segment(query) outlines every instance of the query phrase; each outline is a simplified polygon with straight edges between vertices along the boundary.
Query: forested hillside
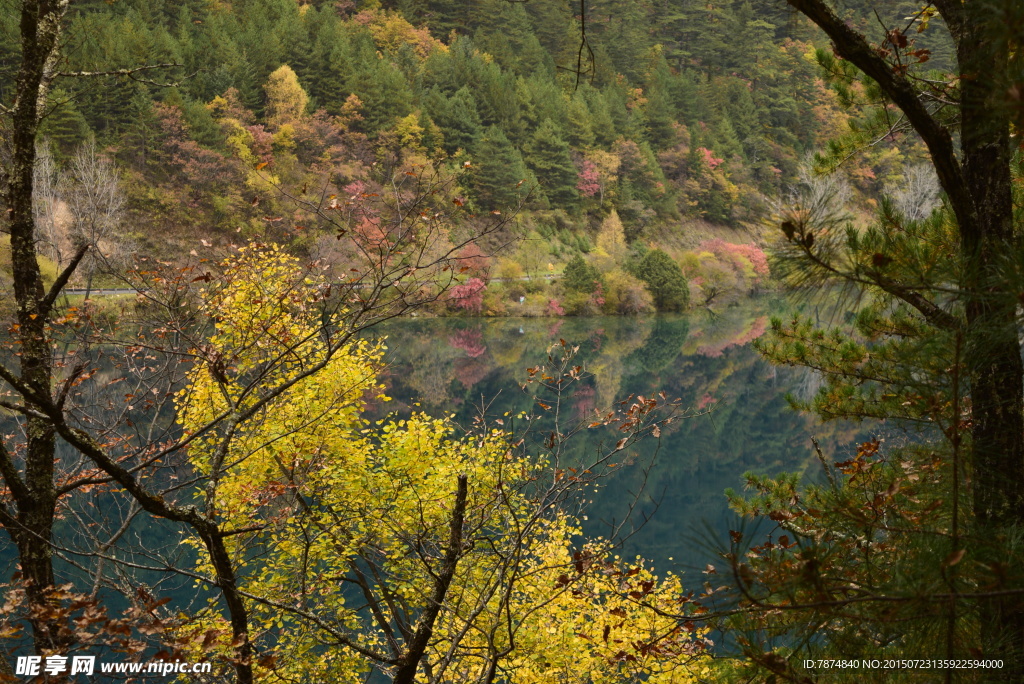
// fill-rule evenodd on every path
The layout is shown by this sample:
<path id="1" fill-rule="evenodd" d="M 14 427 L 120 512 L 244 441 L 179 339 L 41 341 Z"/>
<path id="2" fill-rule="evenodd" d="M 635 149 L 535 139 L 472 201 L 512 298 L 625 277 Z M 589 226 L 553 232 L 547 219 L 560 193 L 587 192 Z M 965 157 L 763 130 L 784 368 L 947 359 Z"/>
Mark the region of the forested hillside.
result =
<path id="1" fill-rule="evenodd" d="M 107 72 L 142 65 L 177 64 L 124 77 L 65 79 L 51 95 L 42 132 L 59 166 L 90 138 L 116 163 L 129 215 L 118 236 L 137 252 L 170 255 L 174 239 L 240 234 L 285 240 L 301 251 L 315 249 L 315 224 L 296 232 L 289 208 L 272 188 L 349 196 L 370 192 L 399 165 L 447 160 L 462 170 L 459 189 L 473 212 L 505 208 L 529 191 L 527 227 L 550 244 L 556 263 L 589 249 L 598 225 L 613 208 L 621 218 L 627 241 L 681 231 L 682 222 L 701 220 L 735 227 L 759 217 L 765 200 L 795 180 L 802 157 L 841 130 L 847 118 L 818 77 L 808 25 L 785 9 L 768 10 L 733 0 L 710 4 L 679 0 L 593 1 L 583 17 L 575 2 L 508 3 L 503 0 L 366 2 L 277 0 L 213 1 L 120 0 L 74 3 L 62 70 Z M 0 100 L 10 93 L 18 57 L 16 16 L 4 13 L 0 48 Z M 865 180 L 897 173 L 891 154 L 877 153 L 857 170 Z"/>

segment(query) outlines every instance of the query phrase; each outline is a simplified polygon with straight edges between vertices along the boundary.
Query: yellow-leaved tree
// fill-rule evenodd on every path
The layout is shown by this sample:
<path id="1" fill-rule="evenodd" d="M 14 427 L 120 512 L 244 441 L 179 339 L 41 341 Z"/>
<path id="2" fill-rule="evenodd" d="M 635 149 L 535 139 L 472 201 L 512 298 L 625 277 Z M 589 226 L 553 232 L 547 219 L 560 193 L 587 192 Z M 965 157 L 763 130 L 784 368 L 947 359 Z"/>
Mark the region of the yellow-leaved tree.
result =
<path id="1" fill-rule="evenodd" d="M 270 74 L 264 88 L 267 96 L 267 118 L 273 128 L 277 129 L 284 125 L 293 124 L 303 117 L 308 104 L 309 98 L 299 82 L 297 75 L 289 65 L 283 65 Z"/>
<path id="2" fill-rule="evenodd" d="M 687 601 L 677 576 L 657 577 L 641 563 L 625 564 L 613 559 L 611 543 L 600 540 L 580 543 L 580 523 L 560 506 L 572 492 L 593 481 L 559 466 L 557 452 L 532 457 L 502 423 L 462 433 L 451 420 L 419 414 L 372 423 L 363 415 L 367 399 L 384 400 L 378 378 L 384 351 L 380 343 L 354 342 L 325 357 L 326 336 L 315 302 L 326 289 L 293 258 L 270 246 L 244 248 L 224 263 L 225 277 L 203 293 L 203 307 L 215 323 L 203 355 L 209 362 L 193 367 L 177 400 L 179 424 L 190 439 L 189 458 L 201 477 L 205 509 L 216 513 L 243 606 L 226 613 L 216 594 L 200 612 L 184 618 L 177 635 L 193 644 L 195 658 L 237 658 L 236 636 L 243 627 L 251 644 L 256 681 L 355 682 L 374 669 L 397 683 L 538 683 L 689 682 L 708 669 L 708 643 L 701 632 L 680 619 Z M 598 473 L 608 458 L 658 427 L 657 400 L 641 400 L 608 417 L 626 435 L 612 450 L 595 456 L 589 472 Z M 219 587 L 214 552 L 197 543 L 196 576 Z M 245 411 L 254 377 L 262 387 L 258 420 L 233 420 Z M 537 377 L 574 379 L 580 372 L 563 361 Z M 318 373 L 308 374 L 310 364 L 328 358 Z"/>

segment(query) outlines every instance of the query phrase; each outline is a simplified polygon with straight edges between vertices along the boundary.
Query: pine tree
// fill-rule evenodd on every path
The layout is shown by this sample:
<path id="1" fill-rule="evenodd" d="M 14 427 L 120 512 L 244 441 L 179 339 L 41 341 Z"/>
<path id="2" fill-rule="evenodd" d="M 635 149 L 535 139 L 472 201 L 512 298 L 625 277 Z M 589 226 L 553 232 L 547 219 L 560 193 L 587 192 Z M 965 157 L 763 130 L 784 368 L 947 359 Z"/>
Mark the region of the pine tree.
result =
<path id="1" fill-rule="evenodd" d="M 424 92 L 428 92 L 432 89 L 436 89 L 444 95 L 450 96 L 466 83 L 460 81 L 459 72 L 466 68 L 456 63 L 464 63 L 466 59 L 472 59 L 471 51 L 467 51 L 468 39 L 459 35 L 452 42 L 447 51 L 436 51 L 429 55 L 423 64 L 421 78 L 421 86 Z"/>
<path id="2" fill-rule="evenodd" d="M 550 80 L 554 75 L 554 62 L 542 47 L 537 37 L 532 31 L 526 10 L 522 4 L 511 4 L 501 0 L 485 0 L 484 9 L 492 18 L 474 33 L 474 41 L 481 50 L 493 56 L 499 65 L 505 70 L 517 74 L 545 74 Z"/>
<path id="3" fill-rule="evenodd" d="M 614 121 L 611 115 L 607 101 L 598 90 L 586 84 L 580 87 L 580 91 L 587 102 L 592 123 L 591 128 L 594 134 L 595 143 L 608 150 L 618 136 Z"/>
<path id="4" fill-rule="evenodd" d="M 314 46 L 304 21 L 298 25 L 294 33 L 294 39 L 286 46 L 285 61 L 295 72 L 302 83 L 307 83 L 311 80 L 314 67 Z"/>
<path id="5" fill-rule="evenodd" d="M 473 158 L 472 175 L 473 194 L 477 205 L 483 210 L 503 209 L 514 205 L 519 197 L 526 195 L 526 169 L 521 154 L 510 142 L 500 128 L 492 126 L 482 134 L 477 142 Z"/>
<path id="6" fill-rule="evenodd" d="M 611 58 L 616 71 L 624 75 L 632 83 L 642 82 L 648 63 L 648 52 L 653 46 L 650 30 L 652 10 L 650 0 L 634 0 L 630 2 L 591 2 L 589 12 L 592 17 L 603 17 L 606 21 L 592 21 L 591 26 L 595 41 L 604 48 Z"/>
<path id="7" fill-rule="evenodd" d="M 591 148 L 595 141 L 595 135 L 592 126 L 592 116 L 586 101 L 580 93 L 574 93 L 567 106 L 567 123 L 566 136 L 569 143 L 574 149 L 579 150 Z"/>
<path id="8" fill-rule="evenodd" d="M 552 57 L 556 64 L 563 65 L 568 61 L 571 52 L 575 49 L 579 32 L 572 18 L 575 10 L 566 0 L 552 0 L 545 2 L 525 2 L 524 7 L 531 21 L 534 33 L 543 47 Z"/>
<path id="9" fill-rule="evenodd" d="M 541 75 L 534 75 L 525 79 L 521 93 L 532 105 L 530 111 L 534 117 L 532 121 L 526 121 L 529 130 L 535 130 L 546 120 L 550 120 L 561 134 L 568 128 L 568 115 L 567 106 L 568 98 L 558 83 Z"/>
<path id="10" fill-rule="evenodd" d="M 293 2 L 283 3 L 279 0 L 261 0 L 260 2 L 244 3 L 234 15 L 236 36 L 235 38 L 254 72 L 255 82 L 259 88 L 274 70 L 284 62 L 285 44 L 283 37 L 277 30 L 278 25 L 292 15 L 297 14 L 297 4 Z"/>
<path id="11" fill-rule="evenodd" d="M 262 117 L 265 105 L 262 83 L 259 79 L 256 68 L 249 59 L 247 52 L 242 52 L 240 61 L 236 63 L 233 75 L 233 80 L 241 101 L 245 108 L 255 113 L 258 117 Z"/>
<path id="12" fill-rule="evenodd" d="M 700 101 L 697 79 L 694 74 L 688 71 L 681 71 L 670 83 L 674 110 L 678 113 L 681 122 L 692 128 L 700 119 L 698 109 Z"/>
<path id="13" fill-rule="evenodd" d="M 418 125 L 423 130 L 421 141 L 423 146 L 429 156 L 433 157 L 438 153 L 442 152 L 444 148 L 444 137 L 442 131 L 426 112 L 420 111 L 418 119 Z"/>
<path id="14" fill-rule="evenodd" d="M 325 107 L 330 114 L 340 114 L 348 94 L 346 90 L 344 74 L 348 74 L 356 69 L 357 59 L 355 52 L 347 40 L 342 39 L 334 40 L 325 37 L 320 40 L 325 55 L 324 62 L 318 67 L 316 79 L 318 84 L 316 97 L 321 106 Z"/>
<path id="15" fill-rule="evenodd" d="M 486 126 L 497 125 L 507 130 L 515 127 L 520 113 L 520 109 L 515 88 L 515 76 L 510 72 L 503 72 L 494 62 L 486 62 L 478 56 L 474 55 L 463 83 L 471 88 L 482 124 Z"/>
<path id="16" fill-rule="evenodd" d="M 579 198 L 576 188 L 577 172 L 571 158 L 569 146 L 560 135 L 559 130 L 550 119 L 546 119 L 533 135 L 527 150 L 526 162 L 536 175 L 540 184 L 540 188 L 553 206 L 571 210 L 577 206 Z"/>
<path id="17" fill-rule="evenodd" d="M 148 163 L 150 156 L 156 145 L 155 139 L 158 134 L 158 123 L 153 111 L 152 100 L 145 91 L 138 91 L 130 102 L 131 122 L 124 132 L 121 139 L 121 151 L 131 164 L 139 169 L 144 169 Z"/>
<path id="18" fill-rule="evenodd" d="M 319 35 L 311 47 L 308 72 L 302 82 L 310 97 L 314 109 L 324 108 L 335 114 L 340 104 L 338 95 L 335 91 L 337 84 L 337 78 L 331 67 L 331 60 L 332 44 Z"/>
<path id="19" fill-rule="evenodd" d="M 449 154 L 453 154 L 459 149 L 472 151 L 481 132 L 481 124 L 474 97 L 468 87 L 462 87 L 450 98 L 446 98 L 438 89 L 431 89 L 424 101 L 429 117 L 439 126 L 444 138 L 444 149 Z"/>
<path id="20" fill-rule="evenodd" d="M 140 26 L 134 16 L 116 16 L 96 13 L 76 17 L 73 30 L 95 36 L 95 40 L 89 42 L 76 53 L 73 69 L 91 70 L 102 70 L 130 67 L 142 62 L 159 60 L 161 56 L 153 45 L 148 27 Z M 81 84 L 65 84 L 76 91 L 76 106 L 89 123 L 91 129 L 101 136 L 113 138 L 129 120 L 127 106 L 131 99 L 136 85 L 133 81 L 123 78 L 106 77 L 97 79 L 86 87 Z"/>
<path id="21" fill-rule="evenodd" d="M 20 62 L 17 38 L 19 34 L 18 18 L 14 12 L 0 12 L 0 102 L 6 103 L 11 101 Z"/>
<path id="22" fill-rule="evenodd" d="M 672 76 L 663 55 L 659 52 L 656 67 L 648 79 L 644 91 L 645 103 L 643 109 L 646 121 L 646 138 L 655 149 L 664 149 L 672 145 L 675 141 L 676 136 L 674 124 L 678 117 L 671 95 L 671 84 Z"/>
<path id="23" fill-rule="evenodd" d="M 55 87 L 47 99 L 48 104 L 40 128 L 40 136 L 50 142 L 62 156 L 70 155 L 77 147 L 92 135 L 91 129 L 83 114 L 77 109 L 68 92 Z"/>
<path id="24" fill-rule="evenodd" d="M 426 9 L 425 13 L 432 31 L 438 36 L 447 36 L 453 32 L 464 35 L 473 31 L 476 27 L 478 22 L 485 19 L 479 7 L 479 0 L 425 0 Z"/>
<path id="25" fill-rule="evenodd" d="M 765 351 L 774 361 L 813 368 L 827 380 L 813 407 L 828 417 L 875 417 L 941 428 L 927 431 L 926 443 L 899 449 L 876 441 L 862 445 L 855 456 L 828 468 L 831 457 L 823 455 L 827 484 L 804 487 L 799 476 L 750 479 L 760 495 L 739 508 L 746 514 L 769 512 L 788 542 L 769 551 L 734 542 L 729 557 L 747 564 L 730 568 L 759 639 L 745 649 L 760 670 L 749 678 L 809 679 L 808 657 L 943 657 L 933 679 L 1020 682 L 1024 676 L 1024 603 L 1021 599 L 1021 534 L 1024 529 L 1024 389 L 1020 334 L 1020 221 L 1018 113 L 1008 101 L 1008 83 L 1021 84 L 1024 71 L 1016 41 L 1024 14 L 1021 3 L 939 3 L 906 19 L 902 12 L 886 21 L 877 11 L 840 15 L 824 0 L 792 0 L 789 4 L 819 26 L 833 43 L 816 54 L 845 103 L 871 113 L 822 161 L 835 166 L 852 150 L 889 134 L 892 120 L 901 119 L 920 136 L 945 196 L 941 211 L 923 220 L 908 219 L 888 200 L 871 226 L 854 226 L 824 178 L 813 178 L 797 204 L 777 217 L 784 242 L 780 263 L 806 287 L 826 288 L 837 283 L 857 293 L 856 334 L 800 316 L 774 322 Z M 953 69 L 929 73 L 913 41 L 918 31 L 941 32 L 952 45 Z M 963 676 L 955 666 L 959 658 L 998 660 L 1001 670 Z M 933 92 L 955 93 L 957 98 L 938 110 L 928 105 Z M 781 655 L 779 643 L 801 645 Z"/>
<path id="26" fill-rule="evenodd" d="M 187 99 L 182 101 L 181 108 L 189 133 L 189 137 L 205 147 L 216 149 L 222 147 L 224 138 L 222 130 L 213 117 L 208 107 L 203 103 Z"/>
<path id="27" fill-rule="evenodd" d="M 729 117 L 725 114 L 714 129 L 714 141 L 713 148 L 718 156 L 728 159 L 734 156 L 742 156 L 743 149 L 739 139 Z"/>
<path id="28" fill-rule="evenodd" d="M 372 134 L 387 128 L 400 118 L 412 112 L 412 93 L 408 83 L 398 69 L 389 60 L 372 58 L 369 63 L 364 61 L 361 66 L 350 78 L 347 83 L 348 90 L 358 96 L 363 104 L 361 111 L 363 118 L 358 126 L 362 131 Z"/>
<path id="29" fill-rule="evenodd" d="M 634 138 L 643 135 L 643 131 L 637 131 L 632 129 L 628 104 L 629 98 L 623 83 L 619 82 L 606 85 L 600 92 L 600 97 L 613 124 L 614 139 L 621 137 L 629 137 Z"/>
<path id="30" fill-rule="evenodd" d="M 730 81 L 728 117 L 738 138 L 743 143 L 745 150 L 748 144 L 747 140 L 751 138 L 763 137 L 764 133 L 760 129 L 763 115 L 762 111 L 758 106 L 750 89 L 744 83 L 734 81 Z"/>
<path id="31" fill-rule="evenodd" d="M 737 37 L 735 32 L 740 28 L 735 23 L 731 0 L 712 3 L 695 3 L 684 0 L 672 0 L 677 9 L 672 13 L 672 41 L 677 47 L 673 55 L 679 62 L 697 64 L 703 69 L 710 69 L 720 73 L 735 56 L 732 43 Z"/>

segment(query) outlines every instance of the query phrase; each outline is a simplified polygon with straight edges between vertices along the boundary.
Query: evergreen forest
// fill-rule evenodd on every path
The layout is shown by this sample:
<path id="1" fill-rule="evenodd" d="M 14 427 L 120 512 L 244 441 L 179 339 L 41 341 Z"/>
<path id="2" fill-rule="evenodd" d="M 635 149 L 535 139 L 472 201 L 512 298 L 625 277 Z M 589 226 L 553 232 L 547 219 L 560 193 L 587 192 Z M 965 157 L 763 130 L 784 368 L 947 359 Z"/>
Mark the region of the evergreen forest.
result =
<path id="1" fill-rule="evenodd" d="M 676 236 L 683 222 L 736 228 L 757 223 L 772 199 L 797 181 L 810 153 L 822 149 L 853 117 L 826 86 L 815 61 L 814 30 L 782 5 L 766 10 L 741 1 L 705 6 L 684 2 L 588 3 L 582 16 L 573 3 L 484 1 L 371 3 L 268 1 L 234 3 L 121 1 L 71 3 L 60 68 L 69 72 L 110 72 L 145 65 L 174 65 L 132 75 L 60 80 L 49 97 L 39 133 L 59 168 L 88 140 L 117 167 L 124 215 L 116 234 L 124 249 L 170 259 L 197 233 L 216 243 L 258 238 L 287 241 L 297 253 L 317 253 L 323 229 L 314 222 L 299 233 L 278 192 L 355 196 L 376 191 L 394 169 L 407 164 L 471 164 L 457 182 L 468 208 L 477 214 L 523 205 L 527 236 L 542 242 L 558 265 L 593 249 L 600 222 L 615 211 L 627 243 L 665 238 L 679 249 L 701 242 Z M 902 180 L 904 164 L 920 160 L 909 141 L 864 153 L 850 173 L 866 200 L 877 196 L 881 186 Z M 18 14 L 7 11 L 0 19 L 0 93 L 12 93 L 19 63 Z M 722 237 L 713 230 L 696 231 L 705 238 Z M 586 46 L 581 53 L 580 27 L 586 27 Z"/>

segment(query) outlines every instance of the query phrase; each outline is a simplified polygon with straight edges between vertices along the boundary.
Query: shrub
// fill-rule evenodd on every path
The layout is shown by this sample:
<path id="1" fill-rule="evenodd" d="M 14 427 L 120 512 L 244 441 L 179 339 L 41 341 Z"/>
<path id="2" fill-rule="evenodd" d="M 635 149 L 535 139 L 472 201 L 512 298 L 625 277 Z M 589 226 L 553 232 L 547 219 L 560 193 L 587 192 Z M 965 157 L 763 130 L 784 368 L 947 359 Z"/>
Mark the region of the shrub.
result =
<path id="1" fill-rule="evenodd" d="M 448 296 L 449 301 L 454 307 L 474 313 L 480 313 L 483 306 L 483 296 L 485 285 L 483 281 L 477 278 L 470 278 L 466 283 L 455 286 L 449 291 Z"/>
<path id="2" fill-rule="evenodd" d="M 515 315 L 519 316 L 536 317 L 553 315 L 549 311 L 550 294 L 545 293 L 527 294 L 524 304 L 515 308 Z"/>
<path id="3" fill-rule="evenodd" d="M 736 273 L 728 264 L 724 264 L 712 255 L 702 259 L 700 274 L 693 282 L 699 289 L 704 305 L 709 305 L 714 301 L 722 302 L 732 300 L 742 292 L 741 280 Z"/>
<path id="4" fill-rule="evenodd" d="M 550 299 L 547 304 L 546 314 L 550 316 L 564 316 L 566 312 L 565 311 L 557 299 Z"/>
<path id="5" fill-rule="evenodd" d="M 482 309 L 485 314 L 489 316 L 504 316 L 508 315 L 508 298 L 502 290 L 502 288 L 498 288 L 492 285 L 483 290 L 482 303 Z M 518 301 L 518 295 L 514 298 Z"/>
<path id="6" fill-rule="evenodd" d="M 586 293 L 580 292 L 568 292 L 560 301 L 560 307 L 566 316 L 583 316 L 592 315 L 599 312 L 592 307 L 591 296 Z"/>
<path id="7" fill-rule="evenodd" d="M 570 292 L 566 293 L 561 303 L 566 315 L 575 316 L 585 316 L 596 315 L 601 313 L 606 301 L 602 284 L 598 283 L 596 288 L 593 293 L 577 292 Z"/>
<path id="8" fill-rule="evenodd" d="M 502 284 L 505 286 L 502 289 L 504 298 L 514 302 L 518 302 L 522 296 L 524 298 L 528 291 L 524 281 L 513 281 Z"/>
<path id="9" fill-rule="evenodd" d="M 485 283 L 489 281 L 492 259 L 475 243 L 470 243 L 461 249 L 456 255 L 457 267 L 458 271 L 465 273 L 472 279 L 477 279 L 481 280 Z"/>
<path id="10" fill-rule="evenodd" d="M 693 252 L 684 252 L 679 260 L 681 268 L 685 276 L 690 279 L 698 277 L 701 273 L 701 257 L 697 254 Z"/>
<path id="11" fill-rule="evenodd" d="M 729 300 L 757 289 L 769 274 L 768 262 L 765 253 L 755 245 L 730 243 L 720 239 L 713 239 L 701 243 L 698 252 L 686 252 L 681 259 L 684 273 L 688 275 L 699 289 L 706 304 L 715 301 Z"/>
<path id="12" fill-rule="evenodd" d="M 605 286 L 604 293 L 605 301 L 603 309 L 606 313 L 630 315 L 644 313 L 651 313 L 655 311 L 653 298 L 643 282 L 632 275 L 620 269 L 613 269 L 605 275 Z"/>
<path id="13" fill-rule="evenodd" d="M 524 285 L 527 294 L 533 294 L 546 292 L 549 281 L 543 278 L 534 278 L 527 281 L 522 281 Z"/>
<path id="14" fill-rule="evenodd" d="M 518 302 L 519 298 L 527 293 L 528 281 L 521 280 L 525 274 L 523 266 L 514 259 L 505 257 L 498 259 L 492 273 L 493 279 L 488 290 L 493 289 L 503 297 L 510 300 Z M 496 287 L 494 280 L 500 282 L 500 287 Z M 487 305 L 485 296 L 485 306 Z"/>
<path id="15" fill-rule="evenodd" d="M 506 257 L 498 258 L 493 274 L 494 278 L 504 281 L 512 281 L 521 278 L 526 274 L 523 265 L 518 261 L 514 259 Z"/>
<path id="16" fill-rule="evenodd" d="M 724 262 L 731 263 L 737 272 L 741 274 L 755 286 L 760 279 L 769 276 L 769 268 L 766 254 L 754 244 L 740 244 L 728 243 L 721 239 L 712 239 L 702 243 L 698 248 L 703 252 L 711 252 Z"/>

